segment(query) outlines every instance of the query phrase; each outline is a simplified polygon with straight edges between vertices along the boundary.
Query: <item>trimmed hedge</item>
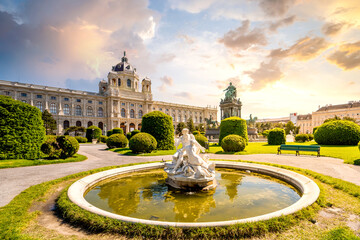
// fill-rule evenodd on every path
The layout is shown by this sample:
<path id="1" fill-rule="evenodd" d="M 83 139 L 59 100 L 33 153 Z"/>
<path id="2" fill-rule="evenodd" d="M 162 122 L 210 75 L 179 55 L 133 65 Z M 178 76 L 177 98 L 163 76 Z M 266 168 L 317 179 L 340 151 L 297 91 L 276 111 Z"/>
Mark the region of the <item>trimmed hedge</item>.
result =
<path id="1" fill-rule="evenodd" d="M 60 137 L 53 136 L 49 135 L 51 136 L 47 136 L 45 141 L 42 145 L 41 147 L 41 151 L 49 156 L 49 158 L 60 158 L 64 159 L 73 156 L 79 149 L 79 145 L 78 140 L 74 137 L 66 135 L 67 136 L 58 136 Z"/>
<path id="2" fill-rule="evenodd" d="M 142 119 L 142 125 L 141 132 L 145 132 L 150 134 L 156 139 L 157 143 L 157 149 L 166 150 L 170 150 L 175 149 L 174 142 L 174 129 L 172 123 L 172 117 L 162 112 L 158 111 L 154 111 L 144 115 Z"/>
<path id="3" fill-rule="evenodd" d="M 205 143 L 208 142 L 208 139 L 204 136 L 200 134 L 199 134 L 195 136 L 195 140 L 203 147 L 205 147 Z"/>
<path id="4" fill-rule="evenodd" d="M 144 152 L 149 153 L 156 149 L 157 145 L 157 142 L 155 138 L 149 134 L 147 133 L 138 133 L 132 137 L 131 138 L 129 142 L 129 146 L 130 150 L 132 150 L 133 153 L 140 153 Z"/>
<path id="5" fill-rule="evenodd" d="M 122 128 L 116 128 L 112 129 L 112 134 L 124 134 L 124 132 Z"/>
<path id="6" fill-rule="evenodd" d="M 107 139 L 106 143 L 109 149 L 110 148 L 122 148 L 126 147 L 128 143 L 128 139 L 126 138 L 124 134 L 113 134 Z"/>
<path id="7" fill-rule="evenodd" d="M 195 136 L 200 134 L 200 132 L 198 131 L 193 131 L 192 135 L 193 134 Z"/>
<path id="8" fill-rule="evenodd" d="M 108 137 L 103 135 L 100 137 L 100 141 L 103 143 L 107 143 L 106 142 L 108 138 Z"/>
<path id="9" fill-rule="evenodd" d="M 80 143 L 87 143 L 88 141 L 89 140 L 85 137 L 77 136 L 75 136 L 75 139 Z"/>
<path id="10" fill-rule="evenodd" d="M 107 137 L 111 136 L 113 134 L 113 130 L 108 130 L 107 133 Z"/>
<path id="11" fill-rule="evenodd" d="M 221 146 L 223 148 L 224 152 L 239 152 L 244 150 L 246 145 L 246 142 L 244 138 L 238 135 L 234 135 L 229 135 L 222 139 Z"/>
<path id="12" fill-rule="evenodd" d="M 286 139 L 285 130 L 280 128 L 273 128 L 275 129 L 270 130 L 267 138 L 269 146 L 270 145 L 279 145 L 284 144 L 286 143 Z"/>
<path id="13" fill-rule="evenodd" d="M 136 129 L 131 132 L 131 137 L 132 137 L 137 134 L 141 132 L 142 131 Z"/>
<path id="14" fill-rule="evenodd" d="M 45 128 L 42 119 L 42 115 L 39 109 L 23 102 L 15 100 L 7 96 L 0 96 L 0 159 L 39 159 L 42 153 L 40 149 L 45 137 Z"/>
<path id="15" fill-rule="evenodd" d="M 220 128 L 219 145 L 226 136 L 231 135 L 238 135 L 244 138 L 247 145 L 248 141 L 248 137 L 246 120 L 242 119 L 238 117 L 230 117 L 221 121 Z"/>
<path id="16" fill-rule="evenodd" d="M 318 128 L 319 127 L 314 127 L 313 130 L 313 134 L 315 134 L 315 133 Z"/>
<path id="17" fill-rule="evenodd" d="M 100 128 L 96 126 L 91 126 L 86 129 L 86 137 L 88 142 L 92 142 L 92 139 L 98 139 L 99 142 L 100 138 L 102 132 Z"/>
<path id="18" fill-rule="evenodd" d="M 129 141 L 131 137 L 131 132 L 128 132 L 126 135 L 126 137 Z"/>
<path id="19" fill-rule="evenodd" d="M 314 135 L 312 134 L 307 134 L 310 142 L 311 141 L 314 139 Z"/>
<path id="20" fill-rule="evenodd" d="M 343 120 L 336 120 L 330 121 L 325 123 L 318 127 L 318 128 L 315 132 L 314 137 L 315 141 L 319 144 L 328 145 L 351 145 L 355 146 L 359 143 L 360 139 L 360 126 L 355 123 L 351 121 Z"/>
<path id="21" fill-rule="evenodd" d="M 298 142 L 304 142 L 309 141 L 309 135 L 307 134 L 297 134 L 295 137 L 295 141 Z"/>

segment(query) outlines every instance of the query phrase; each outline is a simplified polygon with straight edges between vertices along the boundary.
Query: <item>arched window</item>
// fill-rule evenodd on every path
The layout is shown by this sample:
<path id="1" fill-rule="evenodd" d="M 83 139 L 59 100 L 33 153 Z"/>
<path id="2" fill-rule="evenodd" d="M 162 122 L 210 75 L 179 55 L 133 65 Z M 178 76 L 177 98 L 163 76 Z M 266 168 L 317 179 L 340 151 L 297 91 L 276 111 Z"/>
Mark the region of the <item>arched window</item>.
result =
<path id="1" fill-rule="evenodd" d="M 76 126 L 81 127 L 82 123 L 81 125 L 81 121 L 77 121 L 76 124 Z"/>
<path id="2" fill-rule="evenodd" d="M 121 86 L 121 80 L 122 79 L 118 78 L 118 86 Z"/>
<path id="3" fill-rule="evenodd" d="M 177 121 L 176 120 L 174 112 L 172 115 L 173 121 Z"/>
<path id="4" fill-rule="evenodd" d="M 93 124 L 90 120 L 87 125 L 88 125 L 88 127 L 92 126 Z"/>
<path id="5" fill-rule="evenodd" d="M 142 125 L 140 124 L 142 123 L 138 124 L 138 130 L 141 130 Z"/>
<path id="6" fill-rule="evenodd" d="M 131 80 L 129 78 L 127 81 L 127 87 L 131 88 Z"/>
<path id="7" fill-rule="evenodd" d="M 120 124 L 120 128 L 123 129 L 124 134 L 126 134 L 126 127 L 124 122 L 123 122 Z"/>
<path id="8" fill-rule="evenodd" d="M 69 128 L 70 124 L 68 120 L 66 120 L 63 122 L 63 126 L 64 130 L 68 128 Z"/>
<path id="9" fill-rule="evenodd" d="M 126 112 L 124 108 L 122 108 L 121 111 L 121 117 L 125 118 L 126 114 Z"/>
<path id="10" fill-rule="evenodd" d="M 41 102 L 37 102 L 36 105 L 37 108 L 42 112 L 43 112 L 43 103 Z"/>
<path id="11" fill-rule="evenodd" d="M 25 100 L 20 100 L 24 103 L 27 103 L 27 101 Z"/>
<path id="12" fill-rule="evenodd" d="M 104 108 L 100 107 L 98 109 L 98 117 L 103 117 L 103 109 Z"/>
<path id="13" fill-rule="evenodd" d="M 98 125 L 98 126 L 102 131 L 103 129 L 103 122 L 99 122 Z"/>
<path id="14" fill-rule="evenodd" d="M 197 123 L 197 116 L 195 116 L 195 123 Z"/>
<path id="15" fill-rule="evenodd" d="M 87 116 L 92 116 L 93 114 L 93 110 L 91 106 L 88 106 L 87 109 Z"/>
<path id="16" fill-rule="evenodd" d="M 140 110 L 138 112 L 138 118 L 142 118 L 143 114 L 143 112 L 144 111 Z"/>
<path id="17" fill-rule="evenodd" d="M 185 114 L 184 118 L 184 122 L 187 122 L 187 116 Z"/>
<path id="18" fill-rule="evenodd" d="M 199 117 L 200 120 L 200 123 L 202 123 L 202 117 L 200 115 L 200 119 Z"/>
<path id="19" fill-rule="evenodd" d="M 70 108 L 68 104 L 64 104 L 64 115 L 70 115 Z"/>
<path id="20" fill-rule="evenodd" d="M 181 122 L 181 115 L 178 115 L 178 122 Z"/>
<path id="21" fill-rule="evenodd" d="M 134 130 L 135 130 L 135 124 L 134 123 L 130 123 L 129 126 L 129 130 L 130 132 Z"/>
<path id="22" fill-rule="evenodd" d="M 130 112 L 130 118 L 135 118 L 135 113 L 133 109 L 131 109 Z"/>
<path id="23" fill-rule="evenodd" d="M 55 103 L 51 103 L 50 106 L 50 113 L 55 114 L 57 114 L 57 110 L 56 105 Z"/>
<path id="24" fill-rule="evenodd" d="M 75 111 L 75 115 L 77 116 L 81 116 L 82 114 L 82 110 L 80 105 L 77 105 Z"/>

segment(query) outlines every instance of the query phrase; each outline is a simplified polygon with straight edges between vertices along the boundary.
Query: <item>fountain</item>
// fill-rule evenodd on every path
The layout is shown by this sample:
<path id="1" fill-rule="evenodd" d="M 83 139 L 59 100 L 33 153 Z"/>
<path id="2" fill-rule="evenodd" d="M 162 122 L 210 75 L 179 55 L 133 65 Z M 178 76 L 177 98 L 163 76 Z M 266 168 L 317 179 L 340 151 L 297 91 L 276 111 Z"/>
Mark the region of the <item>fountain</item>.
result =
<path id="1" fill-rule="evenodd" d="M 182 136 L 175 140 L 175 145 L 178 149 L 179 144 L 182 143 L 182 148 L 178 150 L 173 156 L 173 159 L 172 163 L 165 163 L 165 167 L 164 169 L 168 176 L 166 180 L 167 184 L 174 188 L 186 190 L 198 190 L 207 191 L 215 188 L 217 184 L 215 178 L 215 164 L 211 162 L 206 154 L 203 158 L 200 155 L 200 151 L 205 153 L 205 150 L 195 139 L 194 135 L 190 134 L 187 128 L 182 129 Z"/>

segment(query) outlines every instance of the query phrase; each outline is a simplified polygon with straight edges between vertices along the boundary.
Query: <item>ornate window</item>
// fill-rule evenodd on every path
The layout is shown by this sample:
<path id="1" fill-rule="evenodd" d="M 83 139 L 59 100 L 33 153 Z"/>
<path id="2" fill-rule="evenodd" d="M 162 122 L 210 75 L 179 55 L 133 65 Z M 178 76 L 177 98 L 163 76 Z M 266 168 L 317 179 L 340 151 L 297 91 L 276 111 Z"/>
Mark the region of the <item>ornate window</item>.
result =
<path id="1" fill-rule="evenodd" d="M 76 126 L 81 127 L 82 123 L 81 125 L 81 121 L 77 121 L 76 124 Z"/>
<path id="2" fill-rule="evenodd" d="M 142 118 L 143 114 L 143 112 L 144 111 L 140 110 L 138 112 L 138 118 Z"/>
<path id="3" fill-rule="evenodd" d="M 131 88 L 131 80 L 129 78 L 127 81 L 127 87 Z"/>
<path id="4" fill-rule="evenodd" d="M 93 124 L 90 120 L 88 123 L 88 127 L 92 126 Z"/>
<path id="5" fill-rule="evenodd" d="M 27 103 L 27 101 L 26 100 L 22 100 L 23 103 Z"/>
<path id="6" fill-rule="evenodd" d="M 87 116 L 93 116 L 93 110 L 91 106 L 88 106 L 87 109 Z"/>
<path id="7" fill-rule="evenodd" d="M 125 118 L 126 112 L 124 108 L 122 108 L 121 111 L 121 117 Z"/>
<path id="8" fill-rule="evenodd" d="M 104 126 L 103 122 L 99 122 L 98 125 L 98 127 L 102 130 L 103 130 L 103 126 Z"/>
<path id="9" fill-rule="evenodd" d="M 82 110 L 80 105 L 77 105 L 75 111 L 75 115 L 77 116 L 81 116 L 82 114 Z"/>
<path id="10" fill-rule="evenodd" d="M 64 130 L 68 128 L 69 128 L 70 124 L 68 120 L 66 120 L 63 122 L 63 126 Z"/>
<path id="11" fill-rule="evenodd" d="M 43 112 L 43 103 L 41 102 L 37 102 L 36 105 L 37 108 L 42 112 Z"/>
<path id="12" fill-rule="evenodd" d="M 103 117 L 103 109 L 104 108 L 100 107 L 98 109 L 98 117 Z"/>
<path id="13" fill-rule="evenodd" d="M 197 123 L 197 116 L 195 116 L 195 123 Z"/>
<path id="14" fill-rule="evenodd" d="M 51 103 L 50 106 L 50 113 L 53 114 L 57 114 L 57 110 L 56 105 L 55 103 Z"/>
<path id="15" fill-rule="evenodd" d="M 174 122 L 175 120 L 175 114 L 173 112 L 172 116 Z"/>
<path id="16" fill-rule="evenodd" d="M 178 122 L 181 122 L 181 115 L 179 113 L 178 118 Z"/>
<path id="17" fill-rule="evenodd" d="M 130 118 L 135 118 L 135 112 L 132 108 L 130 111 Z"/>
<path id="18" fill-rule="evenodd" d="M 199 117 L 200 120 L 200 123 L 202 123 L 202 117 L 200 115 L 200 119 Z"/>
<path id="19" fill-rule="evenodd" d="M 68 104 L 64 104 L 64 115 L 70 115 L 70 108 Z"/>

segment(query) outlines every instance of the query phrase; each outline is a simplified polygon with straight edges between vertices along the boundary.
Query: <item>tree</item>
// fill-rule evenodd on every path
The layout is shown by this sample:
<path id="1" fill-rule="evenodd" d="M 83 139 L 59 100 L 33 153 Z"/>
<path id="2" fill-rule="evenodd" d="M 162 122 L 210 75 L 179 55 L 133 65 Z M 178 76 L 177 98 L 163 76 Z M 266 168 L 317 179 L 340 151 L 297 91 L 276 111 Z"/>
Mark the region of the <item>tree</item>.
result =
<path id="1" fill-rule="evenodd" d="M 194 122 L 193 124 L 193 119 L 191 118 L 190 117 L 186 124 L 188 129 L 189 129 L 189 132 L 192 133 L 195 129 Z"/>
<path id="2" fill-rule="evenodd" d="M 176 133 L 177 135 L 181 135 L 181 133 L 184 127 L 185 129 L 186 126 L 184 122 L 181 122 L 177 124 L 176 129 Z"/>
<path id="3" fill-rule="evenodd" d="M 354 118 L 350 118 L 352 117 L 345 116 L 345 118 L 344 116 L 342 120 L 352 121 L 352 122 L 356 123 L 356 119 Z"/>
<path id="4" fill-rule="evenodd" d="M 288 121 L 285 126 L 285 131 L 286 135 L 290 134 L 290 131 L 294 133 L 295 127 L 295 126 L 292 121 Z"/>
<path id="5" fill-rule="evenodd" d="M 65 135 L 69 135 L 69 133 L 74 132 L 75 132 L 75 136 L 78 136 L 82 134 L 80 133 L 84 133 L 86 129 L 84 128 L 86 127 L 73 126 L 68 127 L 70 128 L 65 129 Z"/>
<path id="6" fill-rule="evenodd" d="M 52 114 L 45 110 L 42 114 L 42 119 L 44 123 L 44 126 L 46 131 L 46 135 L 50 135 L 54 134 L 54 132 L 57 128 L 56 120 L 53 118 Z"/>
<path id="7" fill-rule="evenodd" d="M 324 123 L 337 120 L 341 120 L 341 118 L 336 115 L 335 116 L 334 118 L 329 118 L 324 121 Z"/>

